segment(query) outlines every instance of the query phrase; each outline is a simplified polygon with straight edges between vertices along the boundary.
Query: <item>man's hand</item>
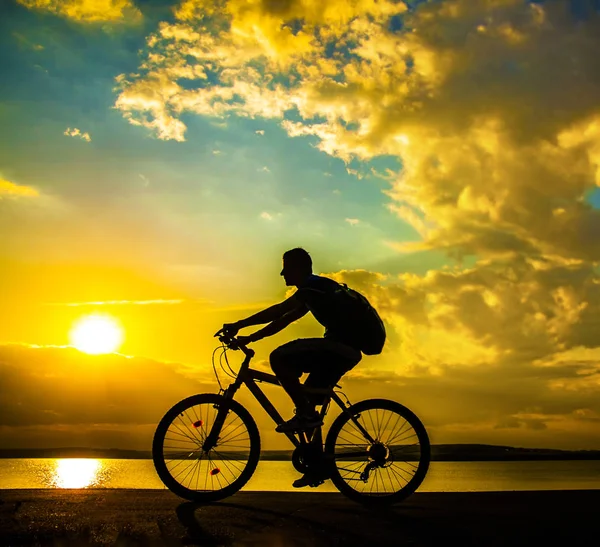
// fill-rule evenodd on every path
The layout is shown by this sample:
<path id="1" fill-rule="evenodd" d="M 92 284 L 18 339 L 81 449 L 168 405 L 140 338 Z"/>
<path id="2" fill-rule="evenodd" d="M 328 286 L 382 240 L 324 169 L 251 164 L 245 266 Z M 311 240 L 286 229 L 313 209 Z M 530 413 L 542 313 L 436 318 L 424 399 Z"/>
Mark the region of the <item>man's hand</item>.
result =
<path id="1" fill-rule="evenodd" d="M 222 331 L 228 336 L 235 337 L 240 329 L 237 322 L 235 323 L 227 324 L 223 324 Z"/>
<path id="2" fill-rule="evenodd" d="M 239 336 L 236 338 L 236 342 L 240 345 L 246 346 L 251 343 L 255 341 L 255 340 L 251 335 L 249 336 Z"/>

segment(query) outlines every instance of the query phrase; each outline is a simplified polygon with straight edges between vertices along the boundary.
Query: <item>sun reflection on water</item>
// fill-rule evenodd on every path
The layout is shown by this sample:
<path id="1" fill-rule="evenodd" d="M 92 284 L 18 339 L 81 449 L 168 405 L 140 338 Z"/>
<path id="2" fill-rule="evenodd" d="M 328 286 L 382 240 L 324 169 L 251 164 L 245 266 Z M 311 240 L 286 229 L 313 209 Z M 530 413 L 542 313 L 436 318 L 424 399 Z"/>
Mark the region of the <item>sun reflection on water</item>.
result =
<path id="1" fill-rule="evenodd" d="M 97 459 L 75 458 L 68 458 L 64 459 L 57 459 L 55 468 L 52 475 L 51 480 L 52 486 L 59 488 L 84 488 L 96 486 L 101 482 L 102 468 L 101 461 Z"/>

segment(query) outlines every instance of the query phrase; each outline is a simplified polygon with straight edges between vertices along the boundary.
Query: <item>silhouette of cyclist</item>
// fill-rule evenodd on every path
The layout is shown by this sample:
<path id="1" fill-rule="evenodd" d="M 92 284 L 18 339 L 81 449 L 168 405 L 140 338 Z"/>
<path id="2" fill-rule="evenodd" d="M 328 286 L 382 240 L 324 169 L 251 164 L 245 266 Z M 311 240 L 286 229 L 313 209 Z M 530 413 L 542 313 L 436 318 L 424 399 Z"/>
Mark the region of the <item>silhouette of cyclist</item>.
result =
<path id="1" fill-rule="evenodd" d="M 270 356 L 271 367 L 282 386 L 295 404 L 295 416 L 277 427 L 276 432 L 297 432 L 320 426 L 322 422 L 315 408 L 320 398 L 308 398 L 299 380 L 303 373 L 309 373 L 305 386 L 322 388 L 335 385 L 345 373 L 354 367 L 361 360 L 362 354 L 355 341 L 353 334 L 332 305 L 332 294 L 340 286 L 333 279 L 313 274 L 311 257 L 307 251 L 301 248 L 295 248 L 284 253 L 282 274 L 287 286 L 295 286 L 298 290 L 284 301 L 237 322 L 223 325 L 223 329 L 234 337 L 239 330 L 246 327 L 268 323 L 265 327 L 248 336 L 238 336 L 239 342 L 246 345 L 277 333 L 310 311 L 318 322 L 326 328 L 323 338 L 307 338 L 291 341 L 275 349 Z"/>

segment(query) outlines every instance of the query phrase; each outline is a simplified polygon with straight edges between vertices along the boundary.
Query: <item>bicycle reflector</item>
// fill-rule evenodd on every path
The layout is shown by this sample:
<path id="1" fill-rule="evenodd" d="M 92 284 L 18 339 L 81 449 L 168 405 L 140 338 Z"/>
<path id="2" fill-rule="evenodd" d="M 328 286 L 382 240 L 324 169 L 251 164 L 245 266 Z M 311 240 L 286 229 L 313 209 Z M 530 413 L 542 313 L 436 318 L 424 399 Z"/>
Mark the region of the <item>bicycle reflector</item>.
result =
<path id="1" fill-rule="evenodd" d="M 213 475 L 218 475 L 216 474 L 220 473 L 220 469 L 219 468 L 215 468 L 210 471 L 210 475 L 215 476 Z"/>
<path id="2" fill-rule="evenodd" d="M 192 424 L 194 428 L 198 428 L 202 426 L 203 425 L 203 421 L 202 420 L 198 420 Z"/>

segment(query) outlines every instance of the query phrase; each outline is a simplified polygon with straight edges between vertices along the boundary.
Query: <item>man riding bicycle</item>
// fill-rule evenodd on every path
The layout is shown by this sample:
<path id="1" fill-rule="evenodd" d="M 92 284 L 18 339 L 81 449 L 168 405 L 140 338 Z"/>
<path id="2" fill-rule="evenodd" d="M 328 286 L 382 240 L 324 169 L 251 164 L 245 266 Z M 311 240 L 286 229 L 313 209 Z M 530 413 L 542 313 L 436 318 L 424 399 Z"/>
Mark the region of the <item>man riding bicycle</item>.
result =
<path id="1" fill-rule="evenodd" d="M 332 389 L 344 374 L 360 362 L 362 355 L 378 355 L 383 351 L 386 339 L 385 326 L 379 314 L 360 292 L 326 277 L 313 274 L 311 257 L 304 249 L 296 248 L 284 253 L 282 274 L 287 285 L 296 287 L 297 291 L 284 301 L 242 320 L 224 325 L 217 333 L 224 354 L 229 349 L 241 349 L 246 356 L 237 372 L 230 368 L 228 375 L 236 380 L 224 389 L 215 370 L 220 389 L 218 394 L 196 394 L 177 403 L 162 418 L 155 433 L 152 452 L 155 468 L 166 486 L 181 497 L 195 501 L 214 501 L 233 494 L 243 487 L 254 473 L 260 457 L 260 435 L 253 417 L 234 397 L 240 386 L 245 385 L 275 423 L 277 431 L 284 432 L 295 447 L 292 457 L 293 468 L 305 474 L 293 483 L 294 487 L 317 486 L 328 479 L 344 494 L 360 502 L 374 500 L 378 503 L 394 503 L 413 493 L 425 477 L 430 459 L 430 446 L 426 430 L 416 415 L 400 403 L 382 398 L 366 400 L 353 404 L 343 395 Z M 278 332 L 310 311 L 325 330 L 324 337 L 299 339 L 282 345 L 271 353 L 270 360 L 275 376 L 249 367 L 254 354 L 246 345 Z M 286 422 L 255 382 L 282 385 L 296 405 L 296 415 Z M 322 419 L 326 415 L 330 400 L 342 411 L 333 421 L 323 443 Z M 249 336 L 236 336 L 241 328 L 263 324 L 268 325 Z M 306 390 L 299 381 L 303 373 L 309 373 L 305 385 L 319 389 Z"/>
<path id="2" fill-rule="evenodd" d="M 326 328 L 323 338 L 307 338 L 291 341 L 274 350 L 270 356 L 270 364 L 281 385 L 290 396 L 296 407 L 295 416 L 277 427 L 276 432 L 298 432 L 317 427 L 323 423 L 315 407 L 319 401 L 306 395 L 299 380 L 303 373 L 310 373 L 304 386 L 322 388 L 335 385 L 343 375 L 355 366 L 362 358 L 361 350 L 351 324 L 342 315 L 333 295 L 342 287 L 336 281 L 313 273 L 311 256 L 303 248 L 295 248 L 284 253 L 282 274 L 287 286 L 295 286 L 298 290 L 284 301 L 242 320 L 223 326 L 223 330 L 234 337 L 241 328 L 268 323 L 265 327 L 250 335 L 236 337 L 239 343 L 246 345 L 277 333 L 310 311 L 318 322 Z"/>

